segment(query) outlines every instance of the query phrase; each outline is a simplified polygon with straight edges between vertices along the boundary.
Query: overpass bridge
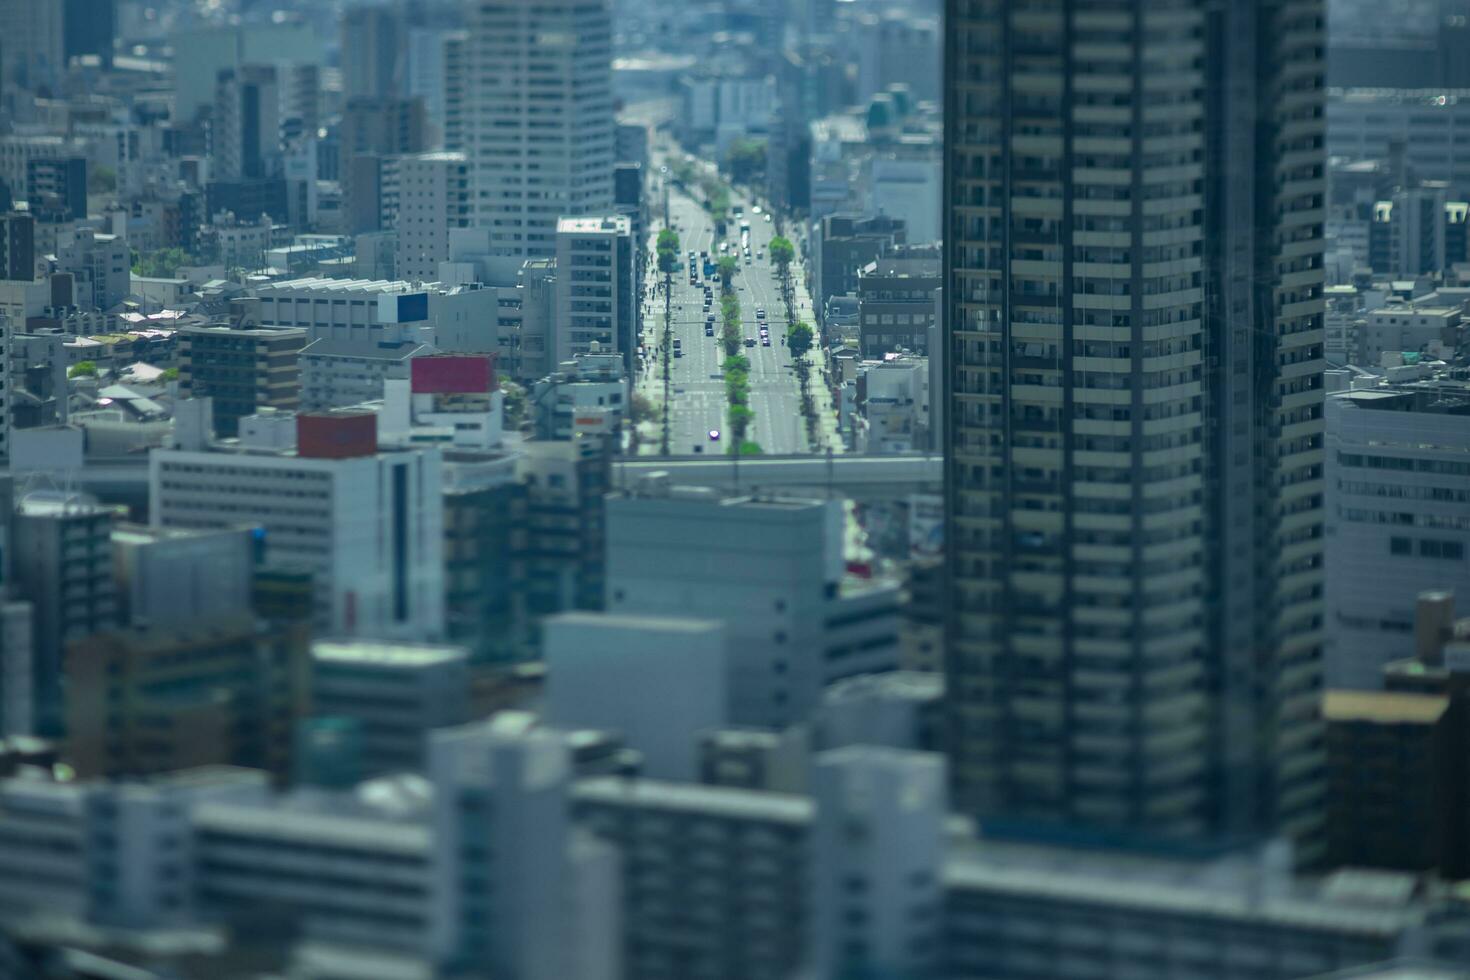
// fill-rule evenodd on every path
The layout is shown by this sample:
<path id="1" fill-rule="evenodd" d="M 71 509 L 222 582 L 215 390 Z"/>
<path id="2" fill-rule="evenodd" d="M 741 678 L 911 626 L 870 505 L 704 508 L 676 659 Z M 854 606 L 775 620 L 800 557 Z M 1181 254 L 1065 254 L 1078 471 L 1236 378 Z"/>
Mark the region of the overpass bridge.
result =
<path id="1" fill-rule="evenodd" d="M 613 484 L 620 489 L 633 487 L 642 476 L 666 471 L 673 485 L 703 486 L 731 492 L 788 491 L 805 494 L 842 496 L 865 502 L 899 498 L 913 493 L 941 491 L 943 476 L 943 456 L 935 454 L 881 455 L 807 455 L 717 456 L 688 455 L 614 460 Z"/>

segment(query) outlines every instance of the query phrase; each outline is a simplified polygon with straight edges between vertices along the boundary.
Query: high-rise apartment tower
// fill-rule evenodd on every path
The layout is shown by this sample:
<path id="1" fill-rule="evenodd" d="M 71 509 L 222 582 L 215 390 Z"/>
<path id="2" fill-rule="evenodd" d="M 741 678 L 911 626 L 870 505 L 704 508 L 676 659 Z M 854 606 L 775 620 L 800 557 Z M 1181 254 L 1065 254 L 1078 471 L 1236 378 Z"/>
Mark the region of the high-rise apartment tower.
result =
<path id="1" fill-rule="evenodd" d="M 1089 840 L 1203 842 L 1279 833 L 1297 839 L 1307 860 L 1322 817 L 1323 746 L 1318 717 L 1322 641 L 1322 377 L 1324 0 L 949 0 L 946 35 L 946 410 L 949 607 L 947 664 L 955 803 L 995 828 L 1049 828 Z"/>

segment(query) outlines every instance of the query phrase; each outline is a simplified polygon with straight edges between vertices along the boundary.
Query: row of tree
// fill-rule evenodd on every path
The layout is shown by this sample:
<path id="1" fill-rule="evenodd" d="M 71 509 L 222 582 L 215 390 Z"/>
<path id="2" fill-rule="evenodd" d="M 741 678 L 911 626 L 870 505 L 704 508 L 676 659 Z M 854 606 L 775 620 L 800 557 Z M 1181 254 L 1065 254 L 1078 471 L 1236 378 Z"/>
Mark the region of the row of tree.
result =
<path id="1" fill-rule="evenodd" d="M 777 268 L 780 292 L 787 321 L 787 343 L 799 381 L 802 413 L 805 423 L 809 445 L 815 448 L 818 442 L 818 418 L 814 397 L 811 390 L 811 365 L 806 356 L 814 344 L 814 332 L 811 326 L 797 319 L 791 268 L 795 258 L 795 248 L 789 238 L 778 236 L 771 240 L 769 247 L 771 257 Z"/>
<path id="2" fill-rule="evenodd" d="M 662 424 L 660 451 L 665 456 L 670 455 L 670 422 L 672 338 L 671 314 L 672 274 L 680 268 L 682 246 L 678 233 L 666 227 L 659 232 L 656 241 L 657 267 L 663 276 L 663 288 L 665 303 L 663 328 L 660 342 L 663 389 Z"/>

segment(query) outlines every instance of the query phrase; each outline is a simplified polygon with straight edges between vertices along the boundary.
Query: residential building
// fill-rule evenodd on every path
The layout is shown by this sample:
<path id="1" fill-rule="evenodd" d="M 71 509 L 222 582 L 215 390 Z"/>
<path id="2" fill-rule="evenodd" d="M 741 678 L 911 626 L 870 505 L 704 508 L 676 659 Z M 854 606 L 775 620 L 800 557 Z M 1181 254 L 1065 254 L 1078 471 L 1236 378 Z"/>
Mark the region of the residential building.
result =
<path id="1" fill-rule="evenodd" d="M 1399 368 L 1390 373 L 1403 379 L 1330 395 L 1326 402 L 1326 518 L 1325 533 L 1327 655 L 1324 675 L 1330 688 L 1380 689 L 1382 665 L 1412 653 L 1415 602 L 1421 591 L 1448 590 L 1470 597 L 1470 394 L 1470 380 L 1425 366 Z"/>
<path id="2" fill-rule="evenodd" d="M 11 546 L 9 560 L 11 595 L 32 605 L 33 655 L 31 673 L 36 734 L 53 737 L 63 733 L 63 652 L 69 644 L 116 625 L 119 621 L 110 536 L 114 518 L 112 511 L 77 493 L 33 492 L 18 499 L 10 523 Z"/>
<path id="3" fill-rule="evenodd" d="M 235 765 L 268 771 L 280 781 L 291 777 L 296 729 L 307 717 L 312 696 L 309 630 L 305 623 L 274 626 L 255 620 L 247 605 L 214 615 L 104 631 L 69 644 L 66 657 L 66 759 L 79 776 L 115 778 L 169 772 L 207 765 Z"/>
<path id="4" fill-rule="evenodd" d="M 517 458 L 510 454 L 460 453 L 452 451 L 446 455 L 446 476 L 444 487 L 446 638 L 467 648 L 475 662 L 507 662 L 524 658 L 530 647 L 522 633 L 527 620 L 524 609 L 525 587 L 523 563 L 527 537 L 527 488 L 516 479 Z"/>
<path id="5" fill-rule="evenodd" d="M 728 691 L 731 723 L 780 728 L 804 719 L 820 699 L 823 687 L 843 677 L 897 667 L 898 589 L 894 583 L 853 578 L 846 575 L 843 551 L 843 511 L 839 501 L 724 496 L 706 489 L 670 487 L 664 474 L 607 496 L 607 609 L 614 613 L 707 618 L 725 622 L 730 642 Z"/>
<path id="6" fill-rule="evenodd" d="M 473 203 L 469 196 L 469 166 L 463 153 L 438 152 L 405 156 L 397 161 L 398 193 L 396 227 L 397 235 L 396 273 L 407 280 L 429 282 L 439 278 L 439 264 L 449 260 L 450 229 L 468 227 Z"/>
<path id="7" fill-rule="evenodd" d="M 128 244 L 118 236 L 82 230 L 59 237 L 55 270 L 72 275 L 75 304 L 87 310 L 110 311 L 122 303 L 129 293 L 131 261 Z"/>
<path id="8" fill-rule="evenodd" d="M 1322 269 L 1325 14 L 1322 0 L 1127 1 L 1084 13 L 1009 0 L 949 4 L 946 31 L 946 398 L 947 682 L 955 806 L 995 832 L 1058 832 L 1106 840 L 1183 841 L 1282 835 L 1298 842 L 1304 863 L 1321 858 L 1325 756 L 1318 713 L 1323 646 Z"/>
<path id="9" fill-rule="evenodd" d="M 436 639 L 443 633 L 443 509 L 440 481 L 441 460 L 437 448 L 381 451 L 374 413 L 340 411 L 323 415 L 274 413 L 244 419 L 238 440 L 207 446 L 198 431 L 208 424 L 200 419 L 183 428 L 195 434 L 175 448 L 153 450 L 149 462 L 150 525 L 162 528 L 213 528 L 251 524 L 265 528 L 265 566 L 312 573 L 316 627 L 344 635 L 419 641 Z"/>
<path id="10" fill-rule="evenodd" d="M 606 609 L 607 527 L 606 495 L 611 486 L 611 448 L 604 437 L 585 435 L 565 441 L 527 441 L 516 461 L 516 477 L 525 487 L 526 496 L 522 564 L 525 614 L 532 624 L 532 643 L 538 642 L 540 621 L 547 615 L 571 610 L 594 611 Z"/>
<path id="11" fill-rule="evenodd" d="M 36 5 L 25 0 L 4 0 L 0 5 L 0 65 L 4 66 L 0 79 L 0 88 L 9 92 L 17 88 L 40 95 L 58 95 L 66 68 L 66 57 L 63 7 L 60 3 Z"/>
<path id="12" fill-rule="evenodd" d="M 611 209 L 615 119 L 612 91 L 612 4 L 607 0 L 571 5 L 547 5 L 536 0 L 509 0 L 468 8 L 463 77 L 469 80 L 455 96 L 463 100 L 463 145 L 445 143 L 450 149 L 463 149 L 474 164 L 471 176 L 476 226 L 491 230 L 494 253 L 521 257 L 552 256 L 556 251 L 557 220 L 566 215 L 606 214 Z M 535 170 L 517 161 L 536 159 Z"/>
<path id="13" fill-rule="evenodd" d="M 915 101 L 937 101 L 940 97 L 940 26 L 936 19 L 905 11 L 889 10 L 879 14 L 866 14 L 857 18 L 853 26 L 858 54 L 855 102 L 862 103 L 896 85 L 904 85 Z"/>
<path id="14" fill-rule="evenodd" d="M 88 167 L 86 157 L 40 157 L 27 160 L 24 190 L 29 211 L 37 220 L 55 224 L 87 219 L 88 213 Z"/>
<path id="15" fill-rule="evenodd" d="M 110 533 L 119 604 L 119 621 L 135 625 L 163 626 L 234 613 L 250 608 L 253 579 L 261 535 L 255 527 L 239 527 L 214 530 L 158 528 L 120 522 Z"/>
<path id="16" fill-rule="evenodd" d="M 822 218 L 817 228 L 812 249 L 812 267 L 810 271 L 816 315 L 820 324 L 826 324 L 826 303 L 834 297 L 856 294 L 860 270 L 895 246 L 907 242 L 905 223 L 901 218 L 882 216 L 867 218 L 846 214 L 832 214 Z"/>
<path id="17" fill-rule="evenodd" d="M 912 452 L 931 448 L 933 431 L 929 413 L 931 397 L 927 359 L 889 354 L 883 361 L 868 363 L 859 368 L 856 397 L 862 417 L 854 419 L 856 429 L 851 443 L 857 451 L 875 454 Z"/>
<path id="18" fill-rule="evenodd" d="M 633 239 L 631 220 L 622 214 L 603 217 L 561 217 L 556 224 L 556 308 L 558 313 L 549 354 L 557 365 L 577 355 L 592 352 L 617 352 L 623 356 L 625 370 L 631 375 L 640 329 L 635 255 L 640 245 Z"/>
<path id="19" fill-rule="evenodd" d="M 1443 182 L 1425 182 L 1417 187 L 1399 188 L 1390 199 L 1373 202 L 1366 237 L 1366 261 L 1374 273 L 1404 278 L 1427 274 L 1441 274 L 1470 259 L 1470 239 L 1467 235 L 1467 218 L 1470 214 L 1470 205 Z"/>
<path id="20" fill-rule="evenodd" d="M 349 721 L 356 734 L 357 772 L 366 776 L 397 772 L 424 772 L 431 730 L 461 725 L 470 721 L 470 680 L 465 649 L 457 647 L 362 641 L 319 640 L 311 646 L 312 716 Z"/>
<path id="21" fill-rule="evenodd" d="M 692 782 L 697 774 L 697 738 L 702 731 L 723 726 L 728 708 L 726 627 L 715 621 L 684 618 L 569 612 L 547 618 L 543 625 L 543 656 L 547 669 L 545 722 L 560 729 L 602 729 L 620 733 L 626 745 L 641 754 L 641 772 L 655 779 Z"/>
<path id="22" fill-rule="evenodd" d="M 0 279 L 10 281 L 33 282 L 36 271 L 36 255 L 34 245 L 34 219 L 31 215 L 23 213 L 0 214 Z"/>
<path id="23" fill-rule="evenodd" d="M 299 329 L 238 329 L 222 326 L 190 327 L 180 331 L 179 390 L 183 397 L 212 399 L 215 435 L 225 438 L 237 436 L 241 419 L 267 409 L 290 411 L 299 406 L 300 392 L 299 355 L 306 342 L 306 332 Z"/>
<path id="24" fill-rule="evenodd" d="M 876 359 L 900 349 L 919 354 L 927 354 L 929 330 L 935 319 L 935 295 L 942 282 L 938 251 L 932 251 L 932 257 L 907 257 L 911 253 L 905 250 L 892 253 L 862 266 L 858 272 L 856 290 L 859 306 L 859 345 L 863 358 Z"/>

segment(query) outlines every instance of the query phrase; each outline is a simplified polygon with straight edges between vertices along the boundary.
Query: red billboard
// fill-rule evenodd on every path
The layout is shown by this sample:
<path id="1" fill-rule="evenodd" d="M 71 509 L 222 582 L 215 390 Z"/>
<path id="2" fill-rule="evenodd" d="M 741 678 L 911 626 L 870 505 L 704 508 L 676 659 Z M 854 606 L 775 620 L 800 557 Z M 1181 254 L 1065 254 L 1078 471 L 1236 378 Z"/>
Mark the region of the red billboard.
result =
<path id="1" fill-rule="evenodd" d="M 337 459 L 372 455 L 377 452 L 377 415 L 371 412 L 335 412 L 318 414 L 298 414 L 297 419 L 297 455 L 304 458 Z"/>
<path id="2" fill-rule="evenodd" d="M 411 360 L 411 389 L 414 394 L 483 394 L 496 390 L 497 384 L 495 369 L 496 354 L 446 354 L 420 357 Z"/>

